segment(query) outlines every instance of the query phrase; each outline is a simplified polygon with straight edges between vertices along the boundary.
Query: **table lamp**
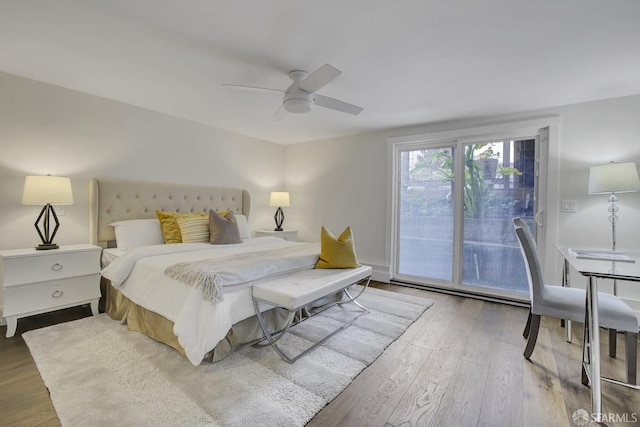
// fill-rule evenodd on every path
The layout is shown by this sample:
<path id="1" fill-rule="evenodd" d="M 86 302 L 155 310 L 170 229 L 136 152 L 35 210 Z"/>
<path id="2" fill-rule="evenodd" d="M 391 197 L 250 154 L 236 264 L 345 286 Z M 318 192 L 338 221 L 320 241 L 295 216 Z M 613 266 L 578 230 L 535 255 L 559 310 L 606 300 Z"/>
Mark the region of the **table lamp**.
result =
<path id="1" fill-rule="evenodd" d="M 22 204 L 27 205 L 44 205 L 34 225 L 43 243 L 36 247 L 37 250 L 57 249 L 58 245 L 52 242 L 59 227 L 59 221 L 52 205 L 73 205 L 73 197 L 70 178 L 47 175 L 45 176 L 27 176 L 25 180 L 22 199 Z M 51 231 L 51 216 L 55 224 Z M 42 231 L 39 224 L 42 219 Z"/>
<path id="2" fill-rule="evenodd" d="M 290 201 L 289 192 L 271 192 L 270 197 L 270 207 L 277 207 L 276 214 L 275 212 L 274 218 L 276 225 L 275 231 L 283 231 L 282 225 L 284 221 L 284 215 L 281 207 L 290 207 Z"/>
<path id="3" fill-rule="evenodd" d="M 612 249 L 616 251 L 616 224 L 618 220 L 617 212 L 620 211 L 616 204 L 617 200 L 616 193 L 631 192 L 640 191 L 640 180 L 635 162 L 618 163 L 612 162 L 606 165 L 594 166 L 590 168 L 588 194 L 610 194 L 609 199 L 610 205 L 608 209 L 610 213 L 609 219 L 612 227 Z M 617 295 L 617 285 L 614 280 L 614 295 Z"/>

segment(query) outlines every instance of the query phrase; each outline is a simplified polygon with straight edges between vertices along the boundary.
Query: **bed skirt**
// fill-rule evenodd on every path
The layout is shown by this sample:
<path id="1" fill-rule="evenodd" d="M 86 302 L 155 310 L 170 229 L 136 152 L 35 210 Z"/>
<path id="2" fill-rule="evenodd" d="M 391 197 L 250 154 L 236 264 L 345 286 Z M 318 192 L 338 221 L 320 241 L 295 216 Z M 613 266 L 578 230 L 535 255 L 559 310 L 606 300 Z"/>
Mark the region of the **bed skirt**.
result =
<path id="1" fill-rule="evenodd" d="M 113 287 L 107 279 L 101 277 L 101 287 L 103 299 L 101 305 L 104 311 L 113 319 L 126 323 L 129 330 L 139 332 L 155 340 L 163 343 L 173 348 L 186 357 L 185 351 L 179 343 L 178 338 L 173 332 L 174 323 L 168 319 L 152 311 L 146 309 L 131 301 L 117 289 Z M 223 359 L 241 346 L 264 337 L 256 316 L 252 316 L 233 325 L 223 340 L 218 343 L 215 348 L 208 352 L 203 361 L 212 363 Z M 285 310 L 273 309 L 263 313 L 271 330 L 278 330 L 284 327 L 287 322 L 288 314 Z"/>

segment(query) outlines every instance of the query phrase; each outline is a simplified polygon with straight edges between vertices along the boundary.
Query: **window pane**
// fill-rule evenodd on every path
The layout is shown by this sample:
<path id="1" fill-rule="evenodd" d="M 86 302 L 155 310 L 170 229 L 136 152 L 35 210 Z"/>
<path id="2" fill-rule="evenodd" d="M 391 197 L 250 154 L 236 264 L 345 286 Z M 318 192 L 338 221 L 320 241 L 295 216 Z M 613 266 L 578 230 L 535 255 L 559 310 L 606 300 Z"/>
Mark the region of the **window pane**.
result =
<path id="1" fill-rule="evenodd" d="M 512 140 L 478 144 L 469 144 L 465 146 L 465 169 L 463 266 L 462 267 L 463 283 L 473 285 L 520 292 L 529 292 L 525 268 L 513 228 L 512 218 L 518 216 L 531 222 L 534 214 L 535 150 L 535 139 L 515 141 Z"/>
<path id="2" fill-rule="evenodd" d="M 399 221 L 398 273 L 451 281 L 453 266 L 453 227 L 454 223 L 453 206 L 454 171 L 453 164 L 453 148 L 423 149 L 400 152 L 400 198 Z"/>

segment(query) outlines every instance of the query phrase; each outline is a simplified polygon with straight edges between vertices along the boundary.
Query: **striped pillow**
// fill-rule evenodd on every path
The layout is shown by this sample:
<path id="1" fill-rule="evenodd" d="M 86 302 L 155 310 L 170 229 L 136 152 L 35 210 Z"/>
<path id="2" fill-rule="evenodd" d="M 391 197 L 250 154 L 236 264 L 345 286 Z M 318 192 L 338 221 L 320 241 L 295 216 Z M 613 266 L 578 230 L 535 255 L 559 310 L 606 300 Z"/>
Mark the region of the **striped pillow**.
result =
<path id="1" fill-rule="evenodd" d="M 210 238 L 209 221 L 208 216 L 203 216 L 201 217 L 192 217 L 176 218 L 182 238 L 182 243 L 208 243 Z"/>
<path id="2" fill-rule="evenodd" d="M 162 233 L 166 244 L 181 243 L 182 239 L 179 226 L 176 219 L 179 218 L 208 217 L 208 215 L 204 213 L 200 214 L 187 214 L 159 211 L 155 211 L 160 222 Z"/>

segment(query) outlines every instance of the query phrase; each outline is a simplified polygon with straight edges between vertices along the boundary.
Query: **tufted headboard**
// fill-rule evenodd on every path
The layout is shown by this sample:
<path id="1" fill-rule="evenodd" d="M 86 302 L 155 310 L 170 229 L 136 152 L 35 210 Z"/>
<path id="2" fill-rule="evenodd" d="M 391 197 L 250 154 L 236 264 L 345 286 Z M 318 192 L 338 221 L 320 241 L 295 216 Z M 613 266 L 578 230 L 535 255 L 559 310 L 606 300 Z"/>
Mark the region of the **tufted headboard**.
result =
<path id="1" fill-rule="evenodd" d="M 229 209 L 236 214 L 243 214 L 249 217 L 250 207 L 250 196 L 246 190 L 232 188 L 182 184 L 178 184 L 97 178 L 90 180 L 89 187 L 90 206 L 89 210 L 90 238 L 91 243 L 105 247 L 115 246 L 115 237 L 114 228 L 108 225 L 115 221 L 133 219 L 156 218 L 156 210 L 185 213 L 207 212 L 211 209 L 218 211 Z"/>

